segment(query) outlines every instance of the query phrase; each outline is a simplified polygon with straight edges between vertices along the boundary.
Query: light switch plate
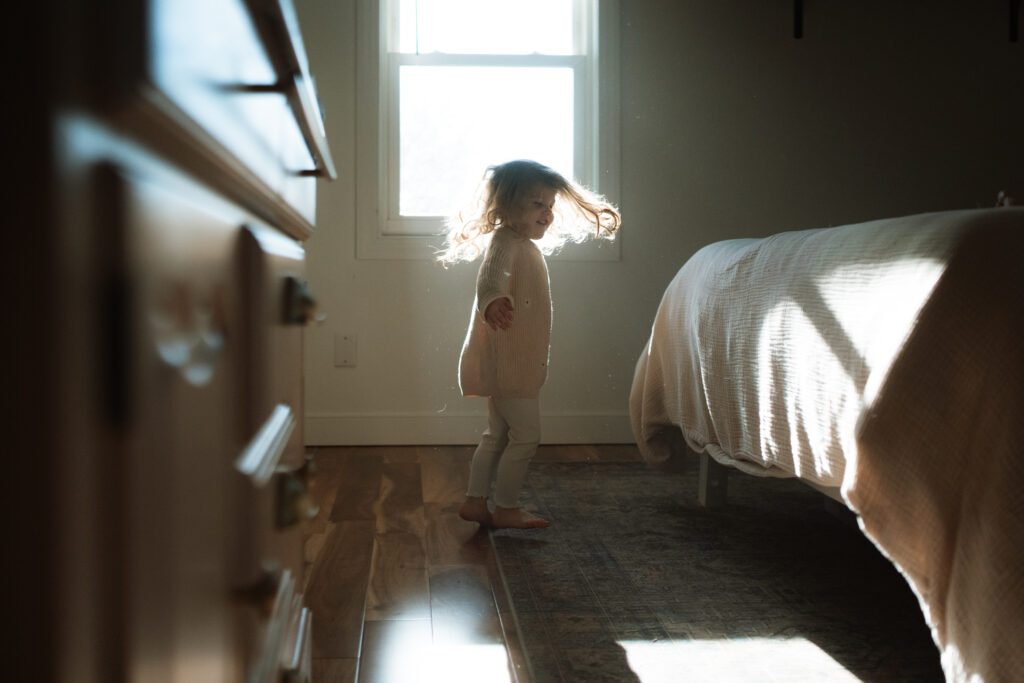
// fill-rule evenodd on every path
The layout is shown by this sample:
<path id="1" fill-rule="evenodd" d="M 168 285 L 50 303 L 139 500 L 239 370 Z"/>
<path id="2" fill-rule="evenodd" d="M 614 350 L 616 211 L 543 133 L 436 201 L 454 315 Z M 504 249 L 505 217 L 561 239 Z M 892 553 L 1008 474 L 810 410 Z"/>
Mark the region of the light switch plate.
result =
<path id="1" fill-rule="evenodd" d="M 334 367 L 355 367 L 357 364 L 357 335 L 350 333 L 337 333 L 334 338 Z"/>

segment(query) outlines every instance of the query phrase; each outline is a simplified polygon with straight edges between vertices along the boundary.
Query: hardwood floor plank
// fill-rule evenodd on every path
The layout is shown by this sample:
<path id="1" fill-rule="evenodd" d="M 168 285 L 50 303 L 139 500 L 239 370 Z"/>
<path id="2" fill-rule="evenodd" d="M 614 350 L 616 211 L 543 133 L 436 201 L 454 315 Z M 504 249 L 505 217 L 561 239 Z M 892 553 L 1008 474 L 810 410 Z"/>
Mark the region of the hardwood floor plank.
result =
<path id="1" fill-rule="evenodd" d="M 380 493 L 382 462 L 379 457 L 367 457 L 358 453 L 346 453 L 340 456 L 342 460 L 338 476 L 338 485 L 330 515 L 330 520 L 336 522 L 346 520 L 377 520 L 377 504 Z"/>
<path id="2" fill-rule="evenodd" d="M 422 541 L 418 535 L 401 531 L 377 534 L 367 598 L 366 621 L 376 621 L 386 619 L 425 619 L 430 617 L 430 601 L 426 567 L 426 559 Z"/>
<path id="3" fill-rule="evenodd" d="M 419 463 L 419 446 L 385 446 L 383 447 L 376 447 L 377 451 L 376 455 L 380 458 L 383 463 Z"/>
<path id="4" fill-rule="evenodd" d="M 487 531 L 475 523 L 462 520 L 457 513 L 459 504 L 424 503 L 425 529 L 425 548 L 429 565 L 474 564 L 484 565 L 488 562 L 492 553 Z"/>
<path id="5" fill-rule="evenodd" d="M 303 540 L 303 554 L 304 580 L 303 578 L 304 591 L 308 589 L 309 584 L 312 574 L 312 569 L 320 555 L 327 540 L 335 526 L 334 522 L 327 522 L 322 531 L 318 533 L 306 534 Z"/>
<path id="6" fill-rule="evenodd" d="M 482 565 L 485 568 L 491 587 L 497 609 L 500 617 L 512 613 L 511 604 L 508 599 L 507 594 L 503 587 L 504 585 L 500 567 L 496 555 L 493 550 L 492 540 L 488 537 L 488 550 L 486 558 L 486 562 Z"/>
<path id="7" fill-rule="evenodd" d="M 305 532 L 306 600 L 314 614 L 314 679 L 317 683 L 399 681 L 513 681 L 529 683 L 522 650 L 488 533 L 477 525 L 460 519 L 456 513 L 464 497 L 473 446 L 423 446 L 419 447 L 317 447 L 314 452 L 316 468 L 310 490 L 321 511 Z M 634 446 L 542 446 L 537 459 L 564 461 L 616 461 L 640 458 Z"/>
<path id="8" fill-rule="evenodd" d="M 509 663 L 510 677 L 514 683 L 530 683 L 530 675 L 525 652 L 518 634 L 514 616 L 510 613 L 505 614 L 499 613 L 499 619 L 501 623 Z"/>
<path id="9" fill-rule="evenodd" d="M 424 525 L 421 474 L 419 462 L 399 462 L 397 463 L 383 463 L 380 470 L 381 482 L 378 510 L 377 527 L 379 533 L 394 531 L 405 531 L 422 537 Z"/>
<path id="10" fill-rule="evenodd" d="M 328 534 L 335 524 L 329 520 L 334 505 L 340 480 L 342 465 L 344 458 L 340 450 L 336 448 L 317 448 L 308 450 L 312 454 L 313 467 L 309 483 L 310 494 L 318 510 L 316 516 L 307 522 L 304 531 L 303 548 L 305 585 L 308 585 L 311 570 Z"/>
<path id="11" fill-rule="evenodd" d="M 306 594 L 307 603 L 313 613 L 313 652 L 315 658 L 357 658 L 359 653 L 374 538 L 374 523 L 369 521 L 338 522 L 325 539 L 324 546 L 311 569 Z"/>
<path id="12" fill-rule="evenodd" d="M 505 644 L 489 578 L 485 567 L 477 565 L 431 567 L 429 571 L 431 616 L 434 643 L 440 645 Z"/>
<path id="13" fill-rule="evenodd" d="M 309 491 L 314 503 L 318 508 L 317 515 L 307 523 L 306 533 L 311 535 L 325 532 L 336 497 L 341 474 L 341 465 L 344 459 L 339 454 L 336 449 L 312 449 L 313 469 L 309 484 Z"/>
<path id="14" fill-rule="evenodd" d="M 352 658 L 344 658 L 324 659 L 313 659 L 312 666 L 312 674 L 314 683 L 355 683 L 357 674 L 358 659 Z"/>
<path id="15" fill-rule="evenodd" d="M 469 466 L 475 447 L 442 447 L 435 446 L 421 448 L 420 461 L 423 480 L 423 501 L 427 503 L 460 503 L 465 499 L 469 476 Z"/>
<path id="16" fill-rule="evenodd" d="M 358 681 L 362 683 L 395 683 L 421 681 L 444 681 L 448 679 L 432 675 L 433 661 L 433 651 L 431 621 L 427 619 L 411 620 L 387 620 L 367 622 L 365 630 L 363 653 L 360 662 Z"/>

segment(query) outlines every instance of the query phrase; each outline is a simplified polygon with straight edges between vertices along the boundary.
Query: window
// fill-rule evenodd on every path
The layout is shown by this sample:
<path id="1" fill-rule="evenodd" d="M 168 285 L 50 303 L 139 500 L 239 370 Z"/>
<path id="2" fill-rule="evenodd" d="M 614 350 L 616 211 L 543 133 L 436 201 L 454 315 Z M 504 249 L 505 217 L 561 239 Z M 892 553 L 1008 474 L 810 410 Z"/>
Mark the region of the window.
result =
<path id="1" fill-rule="evenodd" d="M 440 245 L 444 218 L 466 201 L 487 166 L 516 158 L 533 158 L 615 199 L 618 156 L 616 39 L 614 19 L 618 9 L 608 0 L 360 0 L 357 87 L 359 100 L 357 118 L 357 256 L 361 258 L 430 258 Z M 604 248 L 599 258 L 618 258 L 618 249 Z"/>

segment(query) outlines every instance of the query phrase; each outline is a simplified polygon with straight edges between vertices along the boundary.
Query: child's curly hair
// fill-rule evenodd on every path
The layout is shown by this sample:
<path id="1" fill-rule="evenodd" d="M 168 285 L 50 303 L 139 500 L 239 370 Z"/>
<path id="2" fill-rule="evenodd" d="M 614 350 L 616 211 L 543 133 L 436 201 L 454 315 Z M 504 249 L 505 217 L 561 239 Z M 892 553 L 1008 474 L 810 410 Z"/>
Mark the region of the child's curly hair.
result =
<path id="1" fill-rule="evenodd" d="M 475 201 L 468 209 L 447 219 L 446 247 L 438 253 L 437 260 L 445 264 L 461 261 L 472 261 L 484 251 L 490 233 L 509 222 L 517 213 L 525 193 L 540 183 L 556 192 L 555 220 L 538 244 L 544 253 L 550 253 L 558 249 L 568 241 L 579 243 L 592 236 L 613 239 L 622 222 L 617 208 L 601 196 L 573 182 L 547 166 L 531 160 L 515 160 L 488 168 L 478 189 Z"/>

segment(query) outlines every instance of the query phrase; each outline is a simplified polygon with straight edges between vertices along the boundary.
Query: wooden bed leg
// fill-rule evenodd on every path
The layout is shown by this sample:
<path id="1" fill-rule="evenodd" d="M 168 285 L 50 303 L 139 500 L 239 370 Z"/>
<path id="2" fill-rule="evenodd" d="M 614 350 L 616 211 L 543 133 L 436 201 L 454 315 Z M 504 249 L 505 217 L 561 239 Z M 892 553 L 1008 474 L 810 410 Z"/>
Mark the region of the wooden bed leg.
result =
<path id="1" fill-rule="evenodd" d="M 718 463 L 706 453 L 701 453 L 700 458 L 698 493 L 699 504 L 704 507 L 719 507 L 726 503 L 728 468 Z"/>

